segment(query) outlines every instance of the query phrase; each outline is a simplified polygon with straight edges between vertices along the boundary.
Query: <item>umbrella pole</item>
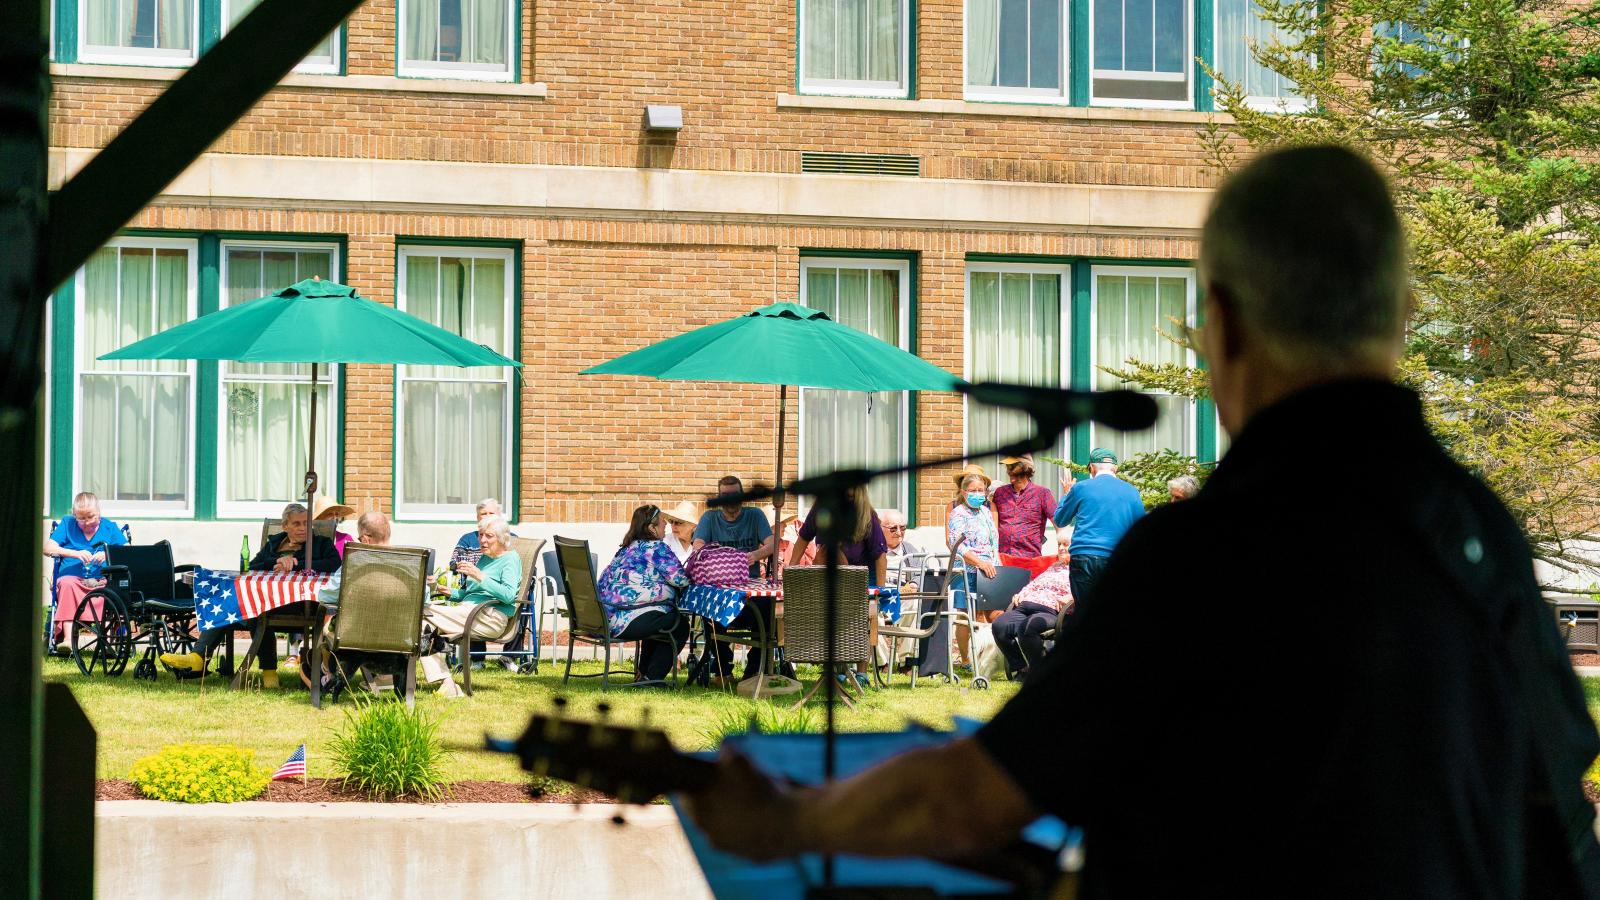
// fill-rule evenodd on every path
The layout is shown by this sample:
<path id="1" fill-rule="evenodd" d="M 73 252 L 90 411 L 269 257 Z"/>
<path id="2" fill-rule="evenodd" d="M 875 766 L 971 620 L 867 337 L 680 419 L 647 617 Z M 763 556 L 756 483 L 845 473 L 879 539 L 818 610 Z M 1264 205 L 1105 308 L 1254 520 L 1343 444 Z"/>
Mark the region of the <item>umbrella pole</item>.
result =
<path id="1" fill-rule="evenodd" d="M 307 468 L 305 480 L 308 522 L 308 536 L 305 549 L 305 571 L 312 571 L 313 557 L 312 553 L 314 542 L 314 528 L 309 520 L 314 508 L 314 495 L 317 485 L 314 458 L 316 439 L 318 368 L 317 363 L 313 362 L 311 372 L 311 386 Z"/>
<path id="2" fill-rule="evenodd" d="M 779 559 L 782 543 L 782 514 L 785 498 L 782 488 L 784 481 L 784 462 L 787 385 L 780 385 L 778 411 L 775 474 L 775 486 L 778 488 L 773 497 L 775 534 L 774 539 L 774 552 L 769 565 L 769 571 L 773 579 L 777 580 L 779 568 L 783 561 Z"/>

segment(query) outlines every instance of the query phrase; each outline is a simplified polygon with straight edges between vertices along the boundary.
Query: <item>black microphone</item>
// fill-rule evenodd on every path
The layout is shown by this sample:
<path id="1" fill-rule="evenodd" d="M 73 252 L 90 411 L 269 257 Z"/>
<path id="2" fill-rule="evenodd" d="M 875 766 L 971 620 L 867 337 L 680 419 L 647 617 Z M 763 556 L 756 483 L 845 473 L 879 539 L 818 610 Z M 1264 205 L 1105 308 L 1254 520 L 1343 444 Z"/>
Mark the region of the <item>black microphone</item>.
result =
<path id="1" fill-rule="evenodd" d="M 995 382 L 960 384 L 957 389 L 976 401 L 987 405 L 1023 410 L 1039 424 L 1041 431 L 1056 430 L 1090 420 L 1119 431 L 1137 431 L 1153 426 L 1158 416 L 1158 408 L 1154 399 L 1143 393 L 1125 389 L 1102 392 L 1069 390 Z"/>

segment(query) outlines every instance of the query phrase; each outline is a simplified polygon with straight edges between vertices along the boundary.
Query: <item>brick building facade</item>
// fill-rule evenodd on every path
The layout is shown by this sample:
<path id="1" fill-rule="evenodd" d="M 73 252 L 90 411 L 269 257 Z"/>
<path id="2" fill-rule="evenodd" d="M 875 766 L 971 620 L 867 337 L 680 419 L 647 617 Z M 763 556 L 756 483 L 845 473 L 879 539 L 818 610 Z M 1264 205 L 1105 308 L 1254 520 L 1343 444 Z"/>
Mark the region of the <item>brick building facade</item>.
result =
<path id="1" fill-rule="evenodd" d="M 1183 359 L 1157 332 L 1169 316 L 1193 317 L 1195 237 L 1211 183 L 1200 140 L 1212 106 L 1201 58 L 1222 66 L 1257 29 L 1245 0 L 754 0 L 524 2 L 520 0 L 371 0 L 52 299 L 49 352 L 47 517 L 65 514 L 76 489 L 95 489 L 111 516 L 171 525 L 257 517 L 292 492 L 304 464 L 305 371 L 198 363 L 137 371 L 94 361 L 95 355 L 183 319 L 278 288 L 289 275 L 333 277 L 517 356 L 523 372 L 427 372 L 368 365 L 342 366 L 332 388 L 330 487 L 352 505 L 381 507 L 402 522 L 465 522 L 479 494 L 507 496 L 522 523 L 619 523 L 635 504 L 701 497 L 724 472 L 771 479 L 776 389 L 576 375 L 581 369 L 650 342 L 781 299 L 816 304 L 955 373 L 1081 386 L 1109 383 L 1097 366 L 1130 356 Z M 238 0 L 56 0 L 51 176 L 59 184 L 225 31 Z M 1019 427 L 950 395 L 843 397 L 810 394 L 788 406 L 789 472 L 853 461 L 962 453 Z M 1154 435 L 1123 439 L 1076 429 L 1061 451 L 1082 456 L 1093 440 L 1133 451 L 1165 446 L 1211 456 L 1218 438 L 1210 409 L 1167 400 L 1168 424 Z M 940 522 L 951 488 L 948 470 L 874 489 L 878 506 L 905 505 L 918 525 Z M 681 106 L 680 132 L 647 131 L 646 104 Z M 1269 85 L 1266 103 L 1293 98 Z"/>

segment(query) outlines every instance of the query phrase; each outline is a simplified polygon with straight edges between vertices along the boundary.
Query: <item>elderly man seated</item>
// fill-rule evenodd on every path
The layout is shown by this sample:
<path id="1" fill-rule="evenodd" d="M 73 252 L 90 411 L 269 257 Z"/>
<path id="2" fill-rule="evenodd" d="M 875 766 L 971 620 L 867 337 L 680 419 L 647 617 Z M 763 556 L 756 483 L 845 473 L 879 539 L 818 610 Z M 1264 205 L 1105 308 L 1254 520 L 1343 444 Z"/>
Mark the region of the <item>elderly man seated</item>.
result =
<path id="1" fill-rule="evenodd" d="M 901 580 L 907 562 L 916 563 L 924 556 L 924 551 L 909 538 L 906 515 L 899 510 L 890 508 L 878 510 L 881 525 L 888 547 L 886 558 L 889 571 L 889 580 L 893 583 Z"/>
<path id="2" fill-rule="evenodd" d="M 309 512 L 303 504 L 291 503 L 284 508 L 281 519 L 284 530 L 271 536 L 247 566 L 251 572 L 285 573 L 305 570 L 306 544 L 310 542 L 312 571 L 327 574 L 336 573 L 340 566 L 340 558 L 332 539 L 311 533 Z M 194 651 L 186 654 L 162 653 L 160 660 L 171 668 L 195 672 L 203 671 L 211 652 L 237 628 L 252 627 L 253 619 L 201 632 Z M 261 644 L 259 658 L 262 686 L 268 689 L 279 687 L 277 645 L 275 636 Z"/>
<path id="3" fill-rule="evenodd" d="M 357 521 L 357 536 L 355 540 L 359 543 L 375 546 L 386 546 L 390 543 L 391 531 L 391 523 L 385 514 L 379 511 L 373 510 L 362 514 Z M 332 609 L 337 607 L 343 571 L 335 571 L 330 580 L 317 590 L 317 599 L 324 605 Z"/>
<path id="4" fill-rule="evenodd" d="M 44 542 L 44 555 L 61 560 L 56 584 L 56 607 L 54 616 L 53 639 L 58 645 L 65 640 L 66 632 L 85 596 L 104 582 L 98 576 L 100 566 L 106 561 L 105 550 L 95 545 L 120 545 L 126 543 L 126 538 L 119 524 L 101 517 L 97 495 L 86 491 L 74 497 L 71 516 L 60 521 Z"/>

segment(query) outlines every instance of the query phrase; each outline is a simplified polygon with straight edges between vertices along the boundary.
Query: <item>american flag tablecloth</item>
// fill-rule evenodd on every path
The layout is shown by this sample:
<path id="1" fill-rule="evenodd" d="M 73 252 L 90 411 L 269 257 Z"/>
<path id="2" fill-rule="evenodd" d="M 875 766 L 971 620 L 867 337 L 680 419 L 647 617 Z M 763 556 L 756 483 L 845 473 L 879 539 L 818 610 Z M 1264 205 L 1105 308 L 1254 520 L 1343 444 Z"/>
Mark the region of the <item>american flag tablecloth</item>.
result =
<path id="1" fill-rule="evenodd" d="M 711 619 L 721 625 L 728 626 L 742 611 L 749 597 L 782 598 L 781 586 L 770 582 L 755 581 L 739 587 L 725 588 L 696 584 L 680 594 L 677 603 L 679 609 Z M 900 596 L 897 588 L 869 588 L 869 596 L 878 598 L 880 611 L 892 620 L 898 619 L 900 612 Z"/>
<path id="2" fill-rule="evenodd" d="M 316 572 L 262 573 L 239 574 L 200 568 L 194 571 L 193 589 L 197 619 L 202 629 L 216 628 L 255 618 L 266 612 L 297 602 L 314 600 L 316 590 L 327 582 L 332 576 Z"/>

